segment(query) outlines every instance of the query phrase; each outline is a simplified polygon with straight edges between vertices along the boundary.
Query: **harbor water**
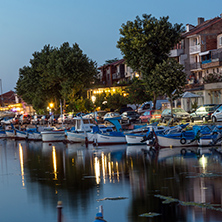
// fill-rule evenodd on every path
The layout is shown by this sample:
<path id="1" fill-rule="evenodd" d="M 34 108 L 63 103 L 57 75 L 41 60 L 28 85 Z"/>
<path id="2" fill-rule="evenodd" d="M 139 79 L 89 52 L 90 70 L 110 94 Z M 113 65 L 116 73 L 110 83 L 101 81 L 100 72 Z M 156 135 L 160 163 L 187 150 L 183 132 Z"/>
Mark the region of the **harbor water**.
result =
<path id="1" fill-rule="evenodd" d="M 0 182 L 1 202 L 0 206 L 1 218 L 3 222 L 13 221 L 34 222 L 40 221 L 51 222 L 57 221 L 57 202 L 62 200 L 62 216 L 64 222 L 93 222 L 99 207 L 103 205 L 104 219 L 110 222 L 136 222 L 153 221 L 157 222 L 168 221 L 185 221 L 189 222 L 196 221 L 200 222 L 209 221 L 213 222 L 221 221 L 222 213 L 222 165 L 222 155 L 220 151 L 220 147 L 211 149 L 210 147 L 189 149 L 185 152 L 181 152 L 181 148 L 169 149 L 164 149 L 159 152 L 149 151 L 146 146 L 131 146 L 123 145 L 96 147 L 79 144 L 49 143 L 1 139 L 0 144 Z"/>

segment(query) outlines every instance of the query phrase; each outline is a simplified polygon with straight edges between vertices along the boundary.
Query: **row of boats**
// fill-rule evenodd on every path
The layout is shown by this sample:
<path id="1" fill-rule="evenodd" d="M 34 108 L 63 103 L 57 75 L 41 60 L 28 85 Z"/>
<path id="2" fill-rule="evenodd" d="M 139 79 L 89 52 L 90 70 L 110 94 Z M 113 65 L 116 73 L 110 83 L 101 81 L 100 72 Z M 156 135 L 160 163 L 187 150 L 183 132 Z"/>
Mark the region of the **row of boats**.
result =
<path id="1" fill-rule="evenodd" d="M 77 142 L 91 143 L 95 145 L 115 145 L 119 144 L 138 145 L 146 144 L 149 146 L 163 148 L 185 147 L 198 146 L 207 146 L 220 145 L 222 140 L 222 126 L 218 125 L 194 125 L 189 128 L 189 123 L 178 125 L 173 127 L 165 126 L 158 126 L 157 124 L 143 125 L 139 125 L 136 129 L 129 131 L 123 131 L 120 123 L 119 122 L 119 117 L 113 118 L 108 118 L 105 120 L 111 124 L 107 125 L 99 125 L 94 123 L 92 119 L 77 117 L 75 117 L 73 126 L 69 129 L 52 127 L 43 127 L 27 128 L 23 130 L 15 128 L 13 125 L 0 129 L 0 138 L 6 138 L 23 139 L 47 142 L 62 142 L 79 143 Z"/>

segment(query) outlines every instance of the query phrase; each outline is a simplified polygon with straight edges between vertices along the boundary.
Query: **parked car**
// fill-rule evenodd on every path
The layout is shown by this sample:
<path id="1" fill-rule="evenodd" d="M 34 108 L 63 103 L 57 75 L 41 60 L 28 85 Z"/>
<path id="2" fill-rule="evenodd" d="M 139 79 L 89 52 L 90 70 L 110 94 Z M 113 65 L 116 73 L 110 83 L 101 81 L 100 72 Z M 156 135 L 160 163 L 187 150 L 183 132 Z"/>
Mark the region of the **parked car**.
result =
<path id="1" fill-rule="evenodd" d="M 190 114 L 191 121 L 194 122 L 196 120 L 201 120 L 205 122 L 206 121 L 210 120 L 211 118 L 211 116 L 214 112 L 218 106 L 214 104 L 210 105 L 209 103 L 208 106 L 204 105 L 199 107 L 196 111 Z"/>
<path id="2" fill-rule="evenodd" d="M 173 115 L 174 119 L 179 121 L 181 120 L 190 121 L 190 114 L 181 108 L 173 108 L 172 111 L 173 111 Z M 161 115 L 161 118 L 162 122 L 165 122 L 171 119 L 171 109 L 169 108 L 165 109 L 164 109 Z"/>
<path id="3" fill-rule="evenodd" d="M 213 122 L 222 121 L 222 105 L 218 105 L 220 106 L 216 106 L 216 108 L 212 115 L 211 116 Z"/>
<path id="4" fill-rule="evenodd" d="M 111 118 L 118 117 L 121 115 L 117 112 L 109 112 L 105 114 L 103 118 L 104 121 L 105 119 L 106 118 Z"/>
<path id="5" fill-rule="evenodd" d="M 147 111 L 140 116 L 139 118 L 139 122 L 142 123 L 149 123 L 151 119 L 160 119 L 161 117 L 161 113 L 163 113 L 159 110 L 149 110 L 151 111 Z"/>
<path id="6" fill-rule="evenodd" d="M 140 114 L 141 114 L 147 111 L 152 110 L 153 110 L 153 102 L 151 101 L 147 101 L 149 102 L 145 102 L 139 106 L 139 107 L 136 111 Z M 168 100 L 156 100 L 156 105 L 155 109 L 158 110 L 162 109 L 163 105 L 166 106 L 167 104 L 171 104 L 170 103 Z"/>
<path id="7" fill-rule="evenodd" d="M 120 123 L 124 123 L 125 122 L 129 124 L 133 122 L 135 122 L 139 121 L 139 118 L 140 116 L 137 112 L 133 111 L 126 111 L 121 114 L 121 118 Z"/>
<path id="8" fill-rule="evenodd" d="M 105 115 L 107 112 L 108 111 L 97 111 L 96 117 L 96 121 L 99 123 L 102 123 L 104 119 L 103 119 Z"/>
<path id="9" fill-rule="evenodd" d="M 133 111 L 132 107 L 123 107 L 118 110 L 120 111 L 115 110 L 121 114 L 124 112 L 129 111 Z"/>

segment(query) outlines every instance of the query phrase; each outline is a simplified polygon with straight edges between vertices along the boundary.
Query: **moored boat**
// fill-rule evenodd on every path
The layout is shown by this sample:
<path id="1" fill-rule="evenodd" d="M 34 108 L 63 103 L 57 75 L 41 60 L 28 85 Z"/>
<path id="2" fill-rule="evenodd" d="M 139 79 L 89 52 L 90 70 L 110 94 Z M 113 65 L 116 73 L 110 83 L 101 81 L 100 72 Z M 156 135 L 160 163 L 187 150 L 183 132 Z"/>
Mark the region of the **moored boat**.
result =
<path id="1" fill-rule="evenodd" d="M 91 134 L 92 136 L 93 144 L 97 146 L 106 145 L 111 145 L 126 144 L 126 139 L 125 135 L 122 131 L 122 129 L 121 125 L 118 120 L 121 118 L 119 117 L 115 117 L 113 118 L 106 118 L 105 121 L 107 121 L 113 125 L 115 129 L 114 131 L 112 127 L 109 128 L 109 130 L 102 130 L 98 127 L 93 130 L 95 131 Z"/>
<path id="2" fill-rule="evenodd" d="M 92 119 L 87 118 L 75 117 L 72 122 L 74 123 L 74 128 L 73 126 L 70 130 L 66 130 L 65 132 L 66 136 L 66 140 L 69 142 L 77 143 L 79 142 L 83 142 L 87 141 L 87 133 L 91 131 L 93 126 L 95 125 L 92 120 Z"/>
<path id="3" fill-rule="evenodd" d="M 57 142 L 61 142 L 65 140 L 65 130 L 46 130 L 41 132 L 42 140 L 44 142 L 52 142 L 56 141 Z"/>

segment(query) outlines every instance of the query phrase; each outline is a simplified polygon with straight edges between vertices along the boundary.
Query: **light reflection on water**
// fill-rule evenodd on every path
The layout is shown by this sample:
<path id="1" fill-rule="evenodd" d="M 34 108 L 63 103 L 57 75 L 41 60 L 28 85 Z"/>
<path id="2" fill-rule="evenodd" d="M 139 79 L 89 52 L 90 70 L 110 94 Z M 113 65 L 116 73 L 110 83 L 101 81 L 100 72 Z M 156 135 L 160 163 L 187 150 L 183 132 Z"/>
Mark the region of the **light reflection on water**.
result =
<path id="1" fill-rule="evenodd" d="M 158 155 L 154 152 L 148 152 L 146 146 L 128 146 L 124 145 L 118 146 L 94 147 L 90 146 L 87 148 L 82 144 L 47 143 L 6 140 L 0 140 L 0 152 L 1 156 L 0 171 L 1 204 L 0 205 L 2 221 L 57 221 L 57 211 L 56 207 L 58 201 L 63 201 L 63 214 L 66 221 L 93 221 L 99 206 L 103 204 L 104 216 L 107 221 L 115 221 L 120 222 L 147 221 L 146 218 L 139 217 L 140 214 L 152 212 L 161 214 L 150 220 L 154 221 L 169 221 L 207 221 L 220 221 L 222 212 L 193 206 L 183 206 L 178 203 L 172 203 L 164 204 L 156 195 L 170 196 L 183 202 L 210 203 L 217 208 L 221 207 L 222 201 L 221 184 L 222 180 L 221 153 L 212 152 L 207 148 L 200 149 L 181 155 L 181 149 L 165 149 L 160 151 Z M 107 197 L 112 198 L 118 197 L 116 200 L 110 200 L 98 201 Z M 125 197 L 128 199 L 118 199 L 119 197 Z"/>

